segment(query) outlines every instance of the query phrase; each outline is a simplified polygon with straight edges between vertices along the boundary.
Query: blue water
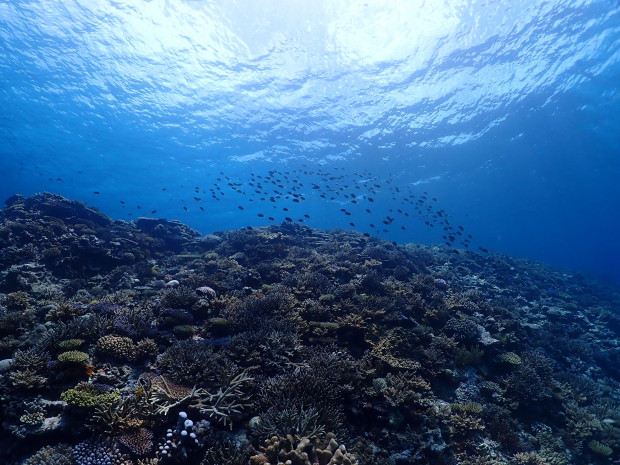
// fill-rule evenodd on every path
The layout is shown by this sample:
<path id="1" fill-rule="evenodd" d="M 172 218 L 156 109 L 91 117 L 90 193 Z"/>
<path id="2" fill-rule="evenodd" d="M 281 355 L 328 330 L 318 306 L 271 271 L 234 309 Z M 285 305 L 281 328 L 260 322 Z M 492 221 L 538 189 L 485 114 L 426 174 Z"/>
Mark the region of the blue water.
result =
<path id="1" fill-rule="evenodd" d="M 0 199 L 50 190 L 88 203 L 114 218 L 129 220 L 143 215 L 179 219 L 204 233 L 252 225 L 302 218 L 312 227 L 356 229 L 400 242 L 444 243 L 442 227 L 426 225 L 430 213 L 414 209 L 402 197 L 422 198 L 473 237 L 470 249 L 484 248 L 620 281 L 620 3 L 612 0 L 527 0 L 403 2 L 353 1 L 272 1 L 92 0 L 0 0 Z M 284 188 L 275 203 L 252 191 L 251 176 L 267 176 L 271 169 Z M 295 203 L 285 192 L 297 184 L 305 200 Z M 209 194 L 216 184 L 225 192 L 216 199 Z M 387 228 L 380 225 L 386 217 L 396 218 Z M 368 214 L 369 196 L 375 200 Z"/>

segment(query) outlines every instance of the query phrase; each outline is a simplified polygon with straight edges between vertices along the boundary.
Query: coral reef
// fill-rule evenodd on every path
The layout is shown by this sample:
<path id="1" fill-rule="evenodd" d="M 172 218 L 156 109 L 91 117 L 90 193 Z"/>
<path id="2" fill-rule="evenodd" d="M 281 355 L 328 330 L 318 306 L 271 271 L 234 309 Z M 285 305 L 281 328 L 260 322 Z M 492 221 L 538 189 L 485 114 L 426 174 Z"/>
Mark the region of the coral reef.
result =
<path id="1" fill-rule="evenodd" d="M 510 257 L 411 244 L 397 245 L 350 231 L 320 231 L 292 223 L 217 233 L 204 237 L 179 222 L 145 217 L 133 222 L 114 221 L 80 203 L 47 193 L 29 197 L 13 196 L 0 213 L 0 415 L 0 462 L 9 465 L 48 463 L 56 465 L 156 465 L 160 464 L 245 465 L 421 464 L 586 465 L 616 463 L 620 442 L 620 322 L 617 313 L 620 292 L 586 278 Z"/>

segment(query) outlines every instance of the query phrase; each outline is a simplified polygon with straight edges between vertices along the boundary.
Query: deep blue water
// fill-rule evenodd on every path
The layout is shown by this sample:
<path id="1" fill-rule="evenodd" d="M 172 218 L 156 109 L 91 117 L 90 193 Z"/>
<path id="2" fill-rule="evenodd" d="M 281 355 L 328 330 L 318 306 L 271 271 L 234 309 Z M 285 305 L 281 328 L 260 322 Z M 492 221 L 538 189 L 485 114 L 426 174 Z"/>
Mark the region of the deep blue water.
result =
<path id="1" fill-rule="evenodd" d="M 620 3 L 610 0 L 532 0 L 392 2 L 356 1 L 276 1 L 13 0 L 0 2 L 0 199 L 50 190 L 87 203 L 116 219 L 155 216 L 181 220 L 204 233 L 250 225 L 301 219 L 313 227 L 355 229 L 400 242 L 445 243 L 444 220 L 472 235 L 471 250 L 479 247 L 620 280 Z"/>

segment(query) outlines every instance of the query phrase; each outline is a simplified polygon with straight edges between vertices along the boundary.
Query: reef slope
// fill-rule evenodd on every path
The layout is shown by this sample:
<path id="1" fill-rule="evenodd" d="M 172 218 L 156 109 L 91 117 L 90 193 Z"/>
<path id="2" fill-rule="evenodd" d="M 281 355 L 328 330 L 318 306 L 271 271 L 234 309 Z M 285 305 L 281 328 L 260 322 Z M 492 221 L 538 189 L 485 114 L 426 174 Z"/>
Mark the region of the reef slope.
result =
<path id="1" fill-rule="evenodd" d="M 580 275 L 556 271 L 536 263 L 493 254 L 484 256 L 443 247 L 397 245 L 351 231 L 321 231 L 295 224 L 220 232 L 205 236 L 178 222 L 145 217 L 133 222 L 114 221 L 82 203 L 47 193 L 27 198 L 13 195 L 0 213 L 0 388 L 1 408 L 0 462 L 10 464 L 303 464 L 576 464 L 617 463 L 620 449 L 620 294 Z"/>

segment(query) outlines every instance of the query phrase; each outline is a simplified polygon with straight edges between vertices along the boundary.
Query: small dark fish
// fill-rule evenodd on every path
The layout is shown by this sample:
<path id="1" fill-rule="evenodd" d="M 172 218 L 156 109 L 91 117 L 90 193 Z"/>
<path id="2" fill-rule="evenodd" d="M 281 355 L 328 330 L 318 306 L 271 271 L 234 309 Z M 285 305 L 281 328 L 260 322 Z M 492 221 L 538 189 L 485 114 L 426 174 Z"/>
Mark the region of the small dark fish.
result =
<path id="1" fill-rule="evenodd" d="M 194 200 L 199 201 L 203 200 L 199 197 L 194 197 L 193 196 Z"/>
<path id="2" fill-rule="evenodd" d="M 293 222 L 293 219 L 289 217 L 285 217 L 285 220 L 288 222 Z"/>
<path id="3" fill-rule="evenodd" d="M 100 193 L 99 191 L 94 191 L 93 193 L 97 195 L 101 194 Z"/>
<path id="4" fill-rule="evenodd" d="M 282 209 L 283 211 L 287 211 L 288 213 L 289 209 L 285 207 L 284 207 Z"/>
<path id="5" fill-rule="evenodd" d="M 125 205 L 125 201 L 121 200 L 120 199 L 120 203 L 124 205 Z"/>
<path id="6" fill-rule="evenodd" d="M 185 206 L 183 207 L 185 211 L 189 211 L 188 210 L 187 206 Z"/>
<path id="7" fill-rule="evenodd" d="M 153 214 L 157 213 L 157 210 L 153 210 L 152 209 L 151 214 Z"/>
<path id="8" fill-rule="evenodd" d="M 370 197 L 368 197 L 368 201 L 370 202 L 374 202 L 374 198 Z"/>
<path id="9" fill-rule="evenodd" d="M 307 218 L 311 218 L 310 215 L 306 214 L 304 214 L 304 217 Z"/>
<path id="10" fill-rule="evenodd" d="M 244 207 L 242 206 L 238 206 L 238 209 L 243 210 L 244 210 Z"/>
<path id="11" fill-rule="evenodd" d="M 273 221 L 275 221 L 275 218 L 270 216 L 269 218 L 268 216 L 268 220 Z"/>
<path id="12" fill-rule="evenodd" d="M 205 211 L 204 207 L 201 206 L 199 207 L 201 211 Z"/>
<path id="13" fill-rule="evenodd" d="M 258 214 L 257 215 L 257 216 L 262 218 L 262 217 L 266 216 L 264 214 L 260 213 Z"/>

